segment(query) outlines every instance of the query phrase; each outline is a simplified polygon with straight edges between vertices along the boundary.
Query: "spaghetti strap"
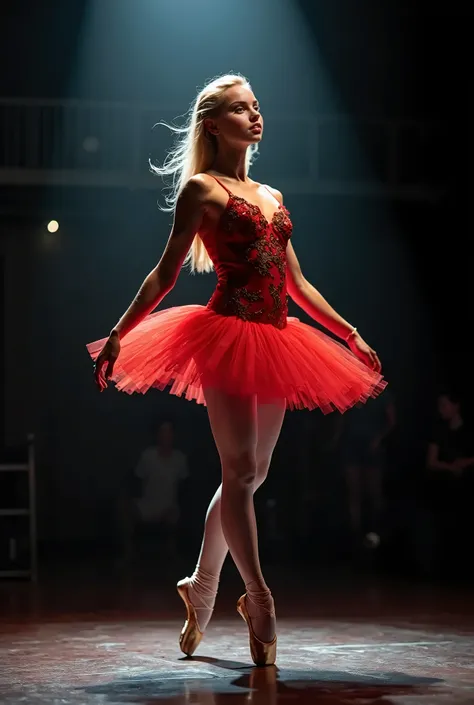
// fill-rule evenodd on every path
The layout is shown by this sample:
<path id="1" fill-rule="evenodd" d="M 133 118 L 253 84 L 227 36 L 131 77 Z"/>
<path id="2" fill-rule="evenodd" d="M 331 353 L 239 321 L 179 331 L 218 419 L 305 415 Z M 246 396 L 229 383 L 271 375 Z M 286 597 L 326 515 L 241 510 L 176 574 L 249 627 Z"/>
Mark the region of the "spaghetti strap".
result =
<path id="1" fill-rule="evenodd" d="M 235 197 L 235 196 L 232 191 L 231 191 L 215 176 L 206 172 L 211 177 L 227 192 L 229 196 Z M 265 184 L 261 184 L 268 192 L 272 197 L 272 198 L 278 202 L 279 206 L 281 206 L 280 202 L 278 200 L 269 188 Z"/>
<path id="2" fill-rule="evenodd" d="M 216 177 L 213 175 L 208 173 L 208 175 L 212 177 L 231 197 L 233 195 L 231 191 Z"/>
<path id="3" fill-rule="evenodd" d="M 268 187 L 267 185 L 263 184 L 264 187 L 269 193 L 272 197 L 273 199 L 277 201 L 280 206 L 281 204 L 280 202 Z"/>

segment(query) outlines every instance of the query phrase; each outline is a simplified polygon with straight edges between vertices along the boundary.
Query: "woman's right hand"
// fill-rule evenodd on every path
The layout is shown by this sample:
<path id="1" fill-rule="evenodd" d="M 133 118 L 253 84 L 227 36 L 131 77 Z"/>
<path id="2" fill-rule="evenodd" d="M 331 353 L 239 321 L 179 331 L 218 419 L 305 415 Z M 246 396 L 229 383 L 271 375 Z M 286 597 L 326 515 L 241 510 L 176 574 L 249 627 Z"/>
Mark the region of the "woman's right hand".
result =
<path id="1" fill-rule="evenodd" d="M 120 341 L 118 333 L 113 330 L 108 339 L 104 345 L 97 358 L 94 365 L 94 379 L 101 393 L 108 385 L 108 380 L 112 374 L 115 363 L 120 352 Z"/>

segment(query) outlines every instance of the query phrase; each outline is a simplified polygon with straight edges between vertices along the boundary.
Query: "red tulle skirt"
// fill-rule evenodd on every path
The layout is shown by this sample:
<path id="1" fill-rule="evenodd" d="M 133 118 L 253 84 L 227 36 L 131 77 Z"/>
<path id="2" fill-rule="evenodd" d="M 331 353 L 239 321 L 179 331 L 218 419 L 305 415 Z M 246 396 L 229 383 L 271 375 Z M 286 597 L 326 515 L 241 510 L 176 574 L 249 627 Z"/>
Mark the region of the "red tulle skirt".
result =
<path id="1" fill-rule="evenodd" d="M 262 404 L 284 399 L 288 409 L 320 408 L 325 414 L 336 409 L 341 412 L 380 393 L 386 385 L 381 375 L 369 369 L 344 345 L 332 339 L 317 329 L 289 316 L 285 329 L 278 329 L 272 325 L 245 321 L 233 316 L 223 316 L 202 305 L 186 305 L 162 310 L 149 315 L 121 341 L 121 351 L 111 379 L 120 391 L 145 393 L 152 387 L 162 390 L 169 386 L 169 392 L 205 405 L 204 389 L 208 386 L 220 389 L 230 394 L 255 395 Z M 91 357 L 96 360 L 106 338 L 86 345 Z"/>

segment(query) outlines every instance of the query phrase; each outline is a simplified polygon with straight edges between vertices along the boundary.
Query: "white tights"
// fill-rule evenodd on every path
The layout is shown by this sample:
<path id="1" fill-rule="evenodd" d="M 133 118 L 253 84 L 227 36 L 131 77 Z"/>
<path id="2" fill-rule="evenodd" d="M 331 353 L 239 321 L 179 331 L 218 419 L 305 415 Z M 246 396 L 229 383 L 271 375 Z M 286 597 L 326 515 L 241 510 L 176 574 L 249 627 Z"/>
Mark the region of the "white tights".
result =
<path id="1" fill-rule="evenodd" d="M 190 598 L 198 610 L 200 629 L 204 631 L 211 616 L 223 563 L 229 550 L 244 582 L 247 594 L 247 606 L 252 622 L 252 626 L 258 638 L 266 642 L 271 641 L 275 633 L 275 616 L 273 599 L 263 577 L 259 560 L 257 530 L 254 507 L 253 494 L 266 478 L 274 448 L 279 436 L 285 412 L 284 403 L 259 405 L 255 397 L 234 397 L 208 387 L 205 394 L 210 423 L 222 465 L 222 482 L 211 501 L 206 516 L 203 541 L 196 569 L 190 581 Z"/>

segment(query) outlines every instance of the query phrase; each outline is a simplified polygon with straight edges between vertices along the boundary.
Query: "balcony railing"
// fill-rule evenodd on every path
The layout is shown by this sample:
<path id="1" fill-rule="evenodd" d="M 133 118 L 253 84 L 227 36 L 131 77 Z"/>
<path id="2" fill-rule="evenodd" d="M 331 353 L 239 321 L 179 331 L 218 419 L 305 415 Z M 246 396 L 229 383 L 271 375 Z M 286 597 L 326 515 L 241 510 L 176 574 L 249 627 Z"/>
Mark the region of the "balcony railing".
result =
<path id="1" fill-rule="evenodd" d="M 54 185 L 132 188 L 136 189 L 157 188 L 157 179 L 149 173 L 148 158 L 161 160 L 172 139 L 165 127 L 152 127 L 160 119 L 171 120 L 183 110 L 142 105 L 37 99 L 4 99 L 0 100 L 0 183 L 14 185 Z M 416 121 L 358 118 L 336 115 L 267 116 L 264 145 L 253 172 L 256 178 L 262 175 L 286 192 L 375 195 L 413 199 L 435 198 L 444 192 L 443 173 L 436 174 L 436 162 L 433 158 L 442 143 L 441 128 Z"/>

